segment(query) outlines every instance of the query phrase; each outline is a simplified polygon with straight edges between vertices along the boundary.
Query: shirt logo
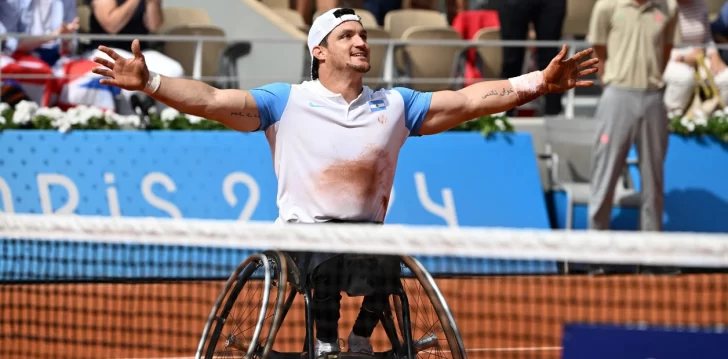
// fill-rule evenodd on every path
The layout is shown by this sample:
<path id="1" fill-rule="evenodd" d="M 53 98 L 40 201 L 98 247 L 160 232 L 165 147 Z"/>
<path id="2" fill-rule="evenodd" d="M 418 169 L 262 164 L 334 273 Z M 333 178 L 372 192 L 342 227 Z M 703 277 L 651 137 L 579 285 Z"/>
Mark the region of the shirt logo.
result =
<path id="1" fill-rule="evenodd" d="M 372 100 L 370 101 L 369 102 L 370 110 L 373 112 L 377 111 L 381 111 L 386 109 L 386 106 L 384 100 Z"/>
<path id="2" fill-rule="evenodd" d="M 314 104 L 313 102 L 309 102 L 309 107 L 316 108 L 326 107 L 324 105 Z"/>

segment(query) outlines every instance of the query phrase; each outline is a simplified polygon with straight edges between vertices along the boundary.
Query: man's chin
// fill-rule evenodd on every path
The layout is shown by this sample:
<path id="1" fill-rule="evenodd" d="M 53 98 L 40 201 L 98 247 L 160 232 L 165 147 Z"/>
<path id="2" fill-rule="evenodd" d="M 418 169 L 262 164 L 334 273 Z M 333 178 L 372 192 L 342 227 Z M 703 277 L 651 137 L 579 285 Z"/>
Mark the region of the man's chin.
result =
<path id="1" fill-rule="evenodd" d="M 366 73 L 371 70 L 371 65 L 367 62 L 361 62 L 356 64 L 352 63 L 348 64 L 348 67 L 360 73 Z"/>

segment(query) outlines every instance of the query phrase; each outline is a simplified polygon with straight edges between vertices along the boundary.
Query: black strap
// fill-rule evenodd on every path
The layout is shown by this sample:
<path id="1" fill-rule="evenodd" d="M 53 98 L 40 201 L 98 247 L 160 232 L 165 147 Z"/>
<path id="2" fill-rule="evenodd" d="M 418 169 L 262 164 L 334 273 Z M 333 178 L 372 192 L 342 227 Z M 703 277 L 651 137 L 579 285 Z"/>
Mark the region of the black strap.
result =
<path id="1" fill-rule="evenodd" d="M 357 220 L 353 220 L 335 219 L 331 219 L 329 220 L 321 223 L 348 224 L 378 224 L 380 225 L 384 223 L 380 221 Z"/>

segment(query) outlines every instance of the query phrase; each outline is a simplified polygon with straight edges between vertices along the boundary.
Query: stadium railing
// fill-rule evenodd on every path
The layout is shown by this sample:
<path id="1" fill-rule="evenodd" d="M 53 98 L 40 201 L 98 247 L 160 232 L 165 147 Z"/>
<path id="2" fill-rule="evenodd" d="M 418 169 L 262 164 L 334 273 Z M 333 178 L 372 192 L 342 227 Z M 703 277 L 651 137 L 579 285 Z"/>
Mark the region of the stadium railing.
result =
<path id="1" fill-rule="evenodd" d="M 581 41 L 566 40 L 562 41 L 476 41 L 464 40 L 460 41 L 442 40 L 405 41 L 393 39 L 370 39 L 368 43 L 378 45 L 383 44 L 388 46 L 383 74 L 381 79 L 385 85 L 392 87 L 396 82 L 394 52 L 396 47 L 411 45 L 444 46 L 461 46 L 466 48 L 479 47 L 560 47 L 565 43 L 569 48 L 569 55 L 588 47 L 588 43 Z M 274 44 L 294 44 L 298 43 L 305 46 L 300 40 L 284 38 L 254 37 L 238 38 L 234 37 L 151 35 L 140 36 L 132 35 L 113 35 L 81 34 L 75 35 L 71 34 L 58 36 L 57 38 L 79 40 L 126 40 L 139 39 L 143 41 L 178 42 L 196 42 L 195 59 L 191 78 L 206 81 L 224 81 L 230 78 L 223 76 L 208 77 L 202 76 L 202 47 L 205 42 L 240 42 Z M 409 83 L 443 83 L 456 84 L 461 83 L 466 79 L 460 78 L 408 79 Z M 573 90 L 567 93 L 565 114 L 567 118 L 574 118 L 575 94 Z M 33 38 L 38 36 L 24 34 L 10 33 L 0 35 L 0 40 L 10 37 L 21 38 Z M 35 77 L 43 75 L 23 75 L 29 77 Z M 3 75 L 0 68 L 0 80 Z"/>
<path id="2" fill-rule="evenodd" d="M 387 48 L 384 70 L 381 79 L 389 88 L 399 80 L 395 76 L 395 49 L 402 46 L 413 45 L 440 46 L 461 46 L 465 48 L 482 47 L 560 47 L 566 44 L 569 50 L 568 57 L 589 47 L 589 42 L 583 41 L 566 39 L 557 41 L 531 41 L 497 40 L 482 41 L 466 40 L 424 40 L 406 41 L 394 39 L 371 39 L 367 42 L 374 45 L 386 44 Z M 85 40 L 128 40 L 139 39 L 143 41 L 180 42 L 196 42 L 195 59 L 191 78 L 206 81 L 227 81 L 231 77 L 219 76 L 202 76 L 202 50 L 204 42 L 238 42 L 274 44 L 297 44 L 306 45 L 302 41 L 288 38 L 255 37 L 203 36 L 146 35 L 142 36 L 132 35 L 72 34 L 56 36 L 60 39 Z M 466 80 L 462 77 L 449 78 L 407 79 L 411 83 L 438 83 L 461 84 Z M 571 119 L 575 118 L 574 111 L 577 102 L 575 90 L 571 90 L 566 93 L 566 103 L 564 117 Z M 8 37 L 23 38 L 34 38 L 39 36 L 26 34 L 9 33 L 0 35 L 0 42 Z M 728 44 L 717 44 L 718 49 L 728 49 Z M 44 75 L 23 75 L 29 78 Z M 3 77 L 2 69 L 0 69 L 0 81 Z M 482 80 L 492 80 L 486 78 Z"/>

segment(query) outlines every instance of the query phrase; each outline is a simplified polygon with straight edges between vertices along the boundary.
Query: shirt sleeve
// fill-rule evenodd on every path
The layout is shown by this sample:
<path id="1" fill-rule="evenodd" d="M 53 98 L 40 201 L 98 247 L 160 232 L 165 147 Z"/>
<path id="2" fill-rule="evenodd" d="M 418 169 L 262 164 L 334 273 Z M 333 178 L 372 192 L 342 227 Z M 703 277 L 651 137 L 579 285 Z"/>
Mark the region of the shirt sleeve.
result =
<path id="1" fill-rule="evenodd" d="M 63 3 L 64 7 L 63 12 L 63 22 L 66 23 L 70 23 L 78 16 L 77 13 L 77 1 L 71 0 L 64 0 Z"/>
<path id="2" fill-rule="evenodd" d="M 611 16 L 613 9 L 611 4 L 604 0 L 600 0 L 595 3 L 593 8 L 589 24 L 589 28 L 587 38 L 588 42 L 594 45 L 606 45 L 607 43 L 611 20 Z"/>
<path id="3" fill-rule="evenodd" d="M 258 131 L 265 131 L 272 125 L 280 120 L 288 102 L 291 89 L 291 85 L 287 83 L 272 83 L 249 91 L 255 100 L 260 115 L 261 125 Z"/>
<path id="4" fill-rule="evenodd" d="M 402 97 L 404 101 L 405 117 L 405 124 L 410 132 L 410 136 L 420 136 L 419 130 L 430 107 L 432 96 L 432 92 L 421 92 L 406 88 L 398 87 L 393 89 L 398 92 Z"/>

